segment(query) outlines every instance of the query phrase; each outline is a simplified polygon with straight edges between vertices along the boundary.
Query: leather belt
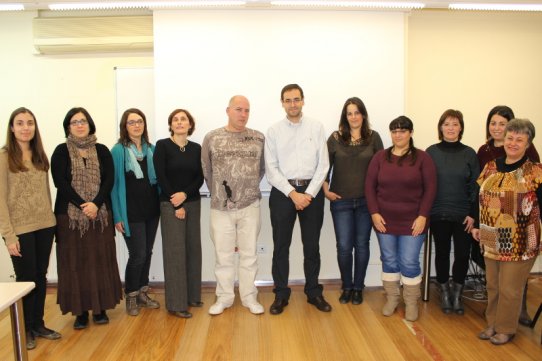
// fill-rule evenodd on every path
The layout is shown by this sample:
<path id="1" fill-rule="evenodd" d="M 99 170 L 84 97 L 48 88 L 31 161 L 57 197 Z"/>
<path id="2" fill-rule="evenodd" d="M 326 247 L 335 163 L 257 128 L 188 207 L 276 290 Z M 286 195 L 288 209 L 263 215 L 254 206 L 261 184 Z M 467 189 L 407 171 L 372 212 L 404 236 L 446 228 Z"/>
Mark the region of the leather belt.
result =
<path id="1" fill-rule="evenodd" d="M 310 184 L 311 180 L 312 179 L 289 179 L 288 181 L 292 186 L 296 187 L 303 186 L 307 186 Z"/>

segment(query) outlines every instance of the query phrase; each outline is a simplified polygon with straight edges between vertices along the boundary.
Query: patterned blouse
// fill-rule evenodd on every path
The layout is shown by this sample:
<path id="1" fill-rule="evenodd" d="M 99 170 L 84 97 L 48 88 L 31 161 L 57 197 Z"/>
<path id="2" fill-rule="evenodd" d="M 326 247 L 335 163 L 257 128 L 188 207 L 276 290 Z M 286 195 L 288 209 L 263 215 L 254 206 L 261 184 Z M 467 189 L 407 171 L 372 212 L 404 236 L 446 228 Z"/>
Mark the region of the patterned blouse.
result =
<path id="1" fill-rule="evenodd" d="M 539 197 L 540 191 L 539 187 L 542 182 L 542 164 L 534 163 L 524 157 L 519 163 L 519 167 L 504 164 L 504 158 L 500 158 L 487 164 L 477 181 L 480 186 L 480 243 L 485 257 L 499 261 L 522 261 L 537 257 L 540 251 L 540 241 L 541 235 Z"/>

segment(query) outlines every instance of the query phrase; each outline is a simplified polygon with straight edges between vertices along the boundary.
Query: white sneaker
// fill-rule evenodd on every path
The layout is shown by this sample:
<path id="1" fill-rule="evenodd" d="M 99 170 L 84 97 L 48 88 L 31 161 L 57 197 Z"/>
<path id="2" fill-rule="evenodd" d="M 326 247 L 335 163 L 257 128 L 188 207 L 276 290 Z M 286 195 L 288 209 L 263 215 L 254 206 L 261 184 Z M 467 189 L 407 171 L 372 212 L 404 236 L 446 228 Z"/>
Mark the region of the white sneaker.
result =
<path id="1" fill-rule="evenodd" d="M 222 313 L 227 308 L 231 307 L 233 305 L 231 304 L 225 304 L 217 301 L 217 302 L 210 307 L 208 313 L 211 315 L 218 315 Z"/>
<path id="2" fill-rule="evenodd" d="M 256 301 L 254 301 L 250 303 L 243 303 L 243 306 L 248 308 L 252 314 L 256 314 L 256 315 L 265 313 L 264 312 L 264 308 L 261 304 Z"/>

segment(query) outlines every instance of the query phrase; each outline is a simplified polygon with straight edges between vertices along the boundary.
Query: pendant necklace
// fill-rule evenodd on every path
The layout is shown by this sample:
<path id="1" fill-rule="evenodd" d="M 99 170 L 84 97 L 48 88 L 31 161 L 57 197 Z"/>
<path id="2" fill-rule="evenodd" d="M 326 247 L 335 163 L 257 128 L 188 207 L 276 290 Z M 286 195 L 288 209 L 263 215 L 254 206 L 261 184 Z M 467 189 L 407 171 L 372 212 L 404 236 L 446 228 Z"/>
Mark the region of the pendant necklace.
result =
<path id="1" fill-rule="evenodd" d="M 174 138 L 175 137 L 171 137 L 172 141 L 178 146 L 180 151 L 183 152 L 185 152 L 185 149 L 188 143 L 188 140 L 185 141 L 187 142 L 183 145 L 182 146 L 177 143 Z"/>

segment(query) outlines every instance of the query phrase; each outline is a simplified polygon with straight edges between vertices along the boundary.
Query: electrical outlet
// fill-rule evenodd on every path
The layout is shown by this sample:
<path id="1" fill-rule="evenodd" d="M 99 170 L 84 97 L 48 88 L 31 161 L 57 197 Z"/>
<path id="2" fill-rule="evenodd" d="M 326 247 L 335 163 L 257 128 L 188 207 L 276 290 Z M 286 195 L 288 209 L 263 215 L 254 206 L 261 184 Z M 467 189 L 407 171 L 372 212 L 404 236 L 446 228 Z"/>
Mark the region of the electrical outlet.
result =
<path id="1" fill-rule="evenodd" d="M 257 244 L 257 253 L 259 254 L 263 254 L 267 253 L 267 246 L 262 244 Z"/>

